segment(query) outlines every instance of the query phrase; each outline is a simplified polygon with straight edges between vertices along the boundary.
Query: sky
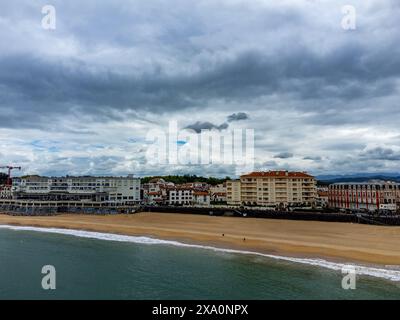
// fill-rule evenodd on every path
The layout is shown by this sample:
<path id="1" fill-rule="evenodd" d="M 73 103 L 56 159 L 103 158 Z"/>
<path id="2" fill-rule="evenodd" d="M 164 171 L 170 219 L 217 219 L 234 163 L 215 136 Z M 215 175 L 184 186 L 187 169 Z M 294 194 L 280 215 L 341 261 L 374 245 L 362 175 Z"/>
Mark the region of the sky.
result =
<path id="1" fill-rule="evenodd" d="M 306 171 L 312 174 L 349 174 L 362 172 L 391 173 L 399 171 L 400 159 L 400 32 L 399 28 L 400 4 L 399 0 L 350 0 L 346 1 L 290 0 L 275 1 L 259 0 L 130 0 L 78 1 L 2 0 L 0 14 L 0 165 L 20 165 L 22 170 L 16 174 L 69 175 L 138 175 L 195 174 L 209 176 L 235 176 L 234 167 L 226 164 L 151 164 L 146 153 L 153 142 L 147 139 L 149 132 L 156 130 L 167 131 L 170 121 L 176 121 L 181 131 L 199 135 L 204 128 L 223 134 L 242 129 L 254 129 L 254 170 L 270 170 L 281 169 Z M 343 28 L 343 5 L 353 5 L 356 14 L 355 28 Z M 55 29 L 44 28 L 42 8 L 50 3 L 55 9 Z M 190 143 L 184 139 L 176 141 L 180 149 Z"/>

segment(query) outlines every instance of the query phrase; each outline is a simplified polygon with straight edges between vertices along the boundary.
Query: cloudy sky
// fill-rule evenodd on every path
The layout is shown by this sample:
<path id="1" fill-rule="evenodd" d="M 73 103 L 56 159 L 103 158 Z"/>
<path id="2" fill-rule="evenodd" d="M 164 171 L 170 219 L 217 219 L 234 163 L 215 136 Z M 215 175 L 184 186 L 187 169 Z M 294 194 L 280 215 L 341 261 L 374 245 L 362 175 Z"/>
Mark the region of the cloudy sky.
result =
<path id="1" fill-rule="evenodd" d="M 169 121 L 176 120 L 180 129 L 199 132 L 203 129 L 211 129 L 224 134 L 234 129 L 255 129 L 255 168 L 261 170 L 280 169 L 305 170 L 315 174 L 328 174 L 366 172 L 397 172 L 400 164 L 400 2 L 396 0 L 303 1 L 295 0 L 272 1 L 268 0 L 130 0 L 78 1 L 2 0 L 0 14 L 0 165 L 22 165 L 23 172 L 51 175 L 74 174 L 135 174 L 141 176 L 151 174 L 188 173 L 225 176 L 235 174 L 231 166 L 219 164 L 209 165 L 150 165 L 145 155 L 150 143 L 145 136 L 153 129 L 167 130 Z M 42 7 L 49 3 L 56 9 L 56 30 L 46 29 L 42 27 Z M 347 3 L 356 9 L 356 30 L 344 30 L 342 7 Z"/>

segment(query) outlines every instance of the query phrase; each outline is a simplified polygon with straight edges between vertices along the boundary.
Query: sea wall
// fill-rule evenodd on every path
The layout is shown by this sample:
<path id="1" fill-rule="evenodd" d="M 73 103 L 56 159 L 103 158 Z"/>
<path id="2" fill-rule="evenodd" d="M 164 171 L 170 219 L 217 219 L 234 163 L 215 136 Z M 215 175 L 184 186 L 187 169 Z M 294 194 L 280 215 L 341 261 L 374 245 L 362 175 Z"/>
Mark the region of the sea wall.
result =
<path id="1" fill-rule="evenodd" d="M 159 206 L 155 207 L 147 206 L 142 208 L 143 211 L 152 212 L 170 213 L 193 214 L 240 217 L 251 218 L 282 219 L 293 220 L 313 221 L 332 222 L 339 222 L 356 223 L 380 225 L 400 225 L 400 216 L 376 216 L 364 214 L 360 215 L 348 213 L 315 212 L 299 211 L 283 211 L 267 210 L 245 209 L 214 208 L 196 207 L 185 207 Z"/>
<path id="2" fill-rule="evenodd" d="M 256 218 L 277 219 L 332 222 L 357 223 L 394 226 L 400 225 L 400 216 L 378 216 L 367 214 L 362 214 L 331 212 L 303 211 L 265 210 L 244 208 L 193 207 L 171 206 L 143 206 L 121 207 L 104 207 L 98 208 L 79 206 L 68 207 L 62 206 L 55 206 L 29 207 L 13 205 L 0 205 L 0 213 L 12 215 L 29 216 L 49 216 L 63 214 L 84 214 L 89 215 L 132 214 L 138 212 L 153 212 L 168 213 L 191 214 L 238 217 L 243 218 Z"/>

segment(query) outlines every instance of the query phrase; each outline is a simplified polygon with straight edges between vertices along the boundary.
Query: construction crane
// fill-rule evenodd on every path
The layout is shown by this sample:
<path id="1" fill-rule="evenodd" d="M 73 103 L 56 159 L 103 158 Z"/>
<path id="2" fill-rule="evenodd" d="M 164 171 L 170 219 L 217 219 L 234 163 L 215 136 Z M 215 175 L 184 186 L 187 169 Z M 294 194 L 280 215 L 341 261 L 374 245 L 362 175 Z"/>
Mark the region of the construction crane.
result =
<path id="1" fill-rule="evenodd" d="M 21 170 L 21 167 L 13 166 L 0 166 L 0 169 L 8 169 L 8 175 L 6 184 L 7 186 L 11 186 L 12 185 L 11 172 L 12 170 L 16 169 Z"/>

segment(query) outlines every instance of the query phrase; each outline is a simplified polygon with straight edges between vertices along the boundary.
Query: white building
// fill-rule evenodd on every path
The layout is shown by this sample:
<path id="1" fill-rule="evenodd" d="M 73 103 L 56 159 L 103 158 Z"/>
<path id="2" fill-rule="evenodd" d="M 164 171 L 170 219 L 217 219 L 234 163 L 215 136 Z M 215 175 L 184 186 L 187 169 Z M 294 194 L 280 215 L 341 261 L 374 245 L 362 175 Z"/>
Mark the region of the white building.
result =
<path id="1" fill-rule="evenodd" d="M 225 203 L 227 200 L 227 190 L 226 183 L 222 183 L 215 186 L 211 186 L 210 189 L 210 193 L 211 201 L 217 203 Z"/>
<path id="2" fill-rule="evenodd" d="M 56 201 L 62 200 L 69 201 L 89 201 L 106 202 L 118 204 L 131 204 L 140 202 L 140 179 L 130 175 L 126 177 L 94 177 L 90 176 L 76 177 L 67 176 L 65 177 L 55 177 L 27 176 L 16 179 L 14 177 L 12 189 L 14 198 L 21 199 L 53 200 Z"/>
<path id="3" fill-rule="evenodd" d="M 191 205 L 193 204 L 194 194 L 194 190 L 190 188 L 176 188 L 168 190 L 168 203 L 171 205 Z"/>
<path id="4" fill-rule="evenodd" d="M 328 187 L 317 187 L 317 193 L 316 202 L 316 206 L 319 207 L 324 208 L 329 206 L 329 191 Z"/>
<path id="5" fill-rule="evenodd" d="M 0 187 L 0 199 L 12 199 L 12 193 L 11 188 L 10 186 L 2 185 Z"/>
<path id="6" fill-rule="evenodd" d="M 176 187 L 176 188 L 168 190 L 168 204 L 172 205 L 193 206 L 210 206 L 210 195 L 208 191 L 202 190 L 197 190 L 192 188 L 182 187 Z"/>
<path id="7" fill-rule="evenodd" d="M 193 196 L 193 205 L 200 206 L 209 206 L 210 204 L 210 196 L 209 192 L 205 191 L 194 191 Z"/>
<path id="8" fill-rule="evenodd" d="M 241 184 L 240 180 L 230 180 L 226 182 L 227 188 L 227 197 L 226 195 L 228 205 L 239 205 L 242 203 L 241 198 Z"/>
<path id="9" fill-rule="evenodd" d="M 167 202 L 168 198 L 168 189 L 174 188 L 175 184 L 171 182 L 167 182 L 161 178 L 154 178 L 147 183 L 142 185 L 143 193 L 143 199 L 146 204 L 163 204 Z"/>

